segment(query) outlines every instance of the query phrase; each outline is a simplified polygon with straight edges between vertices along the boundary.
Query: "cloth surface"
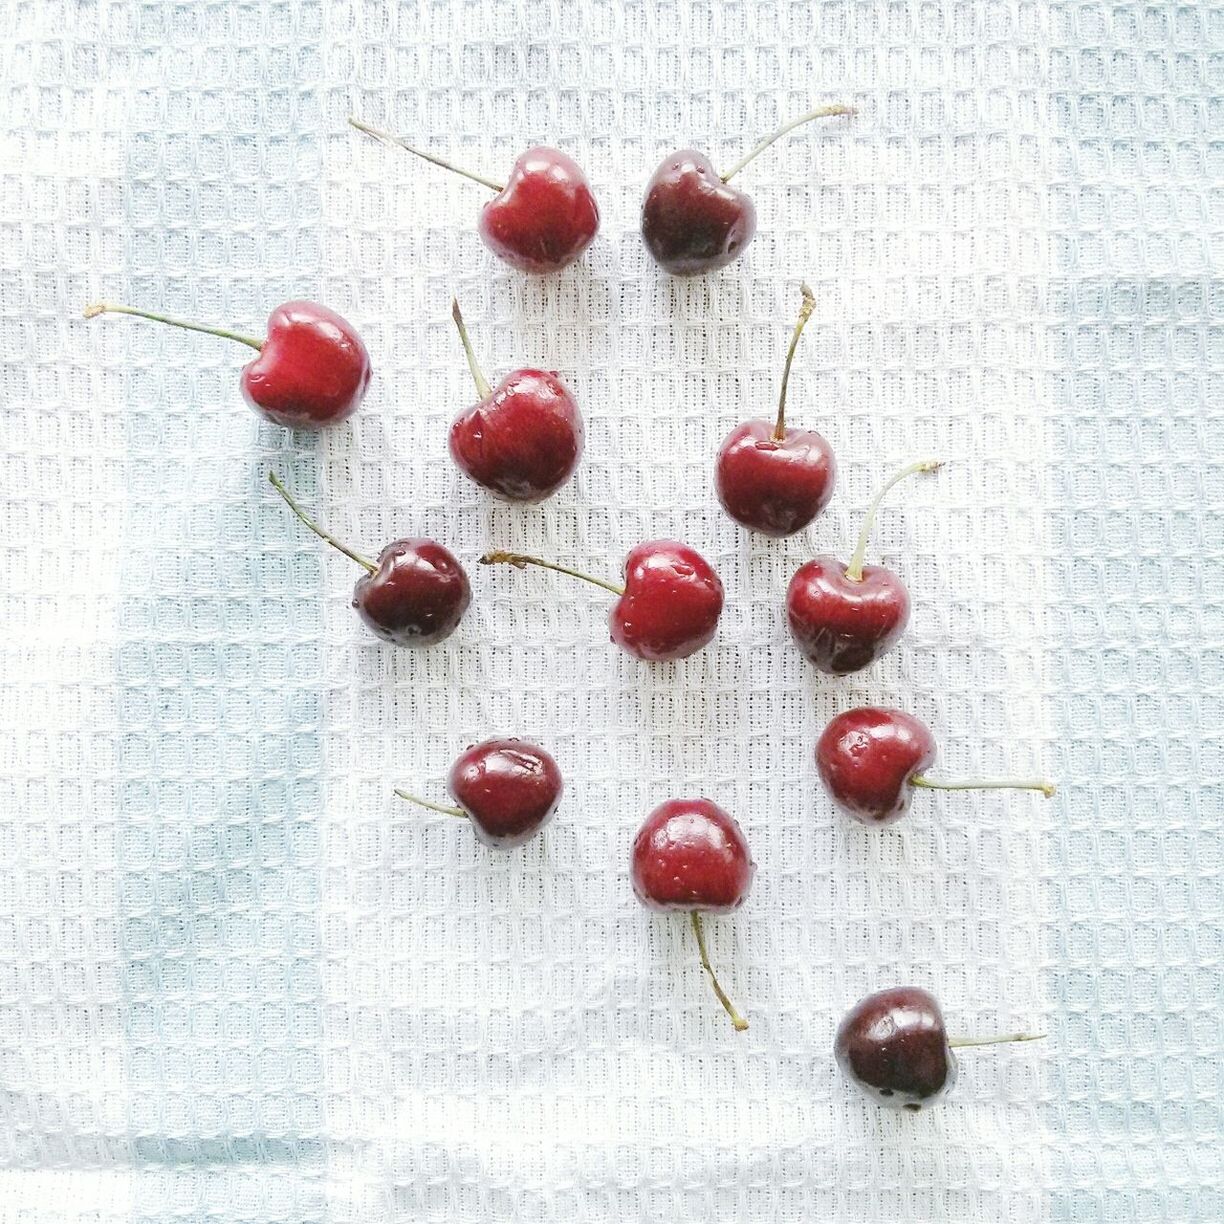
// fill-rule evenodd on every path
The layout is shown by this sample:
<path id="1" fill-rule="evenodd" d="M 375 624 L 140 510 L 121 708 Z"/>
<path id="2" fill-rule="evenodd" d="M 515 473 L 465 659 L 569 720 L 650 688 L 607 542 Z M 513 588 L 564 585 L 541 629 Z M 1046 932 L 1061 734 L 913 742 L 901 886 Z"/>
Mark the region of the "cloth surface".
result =
<path id="1" fill-rule="evenodd" d="M 1221 760 L 1224 255 L 1224 8 L 1068 1 L 976 3 L 453 0 L 6 0 L 0 7 L 0 372 L 4 555 L 0 775 L 0 1222 L 121 1222 L 1211 1220 L 1224 1218 L 1219 1070 L 1224 973 Z M 354 566 L 301 529 L 266 484 L 274 468 L 336 534 L 368 553 L 401 534 L 435 535 L 469 563 L 490 546 L 540 553 L 609 576 L 640 539 L 682 537 L 716 564 L 729 598 L 716 642 L 686 663 L 648 668 L 609 645 L 603 593 L 551 574 L 471 567 L 473 608 L 449 643 L 419 654 L 379 645 L 349 609 Z M 81 319 L 86 301 L 125 301 L 258 334 L 275 304 L 301 295 L 324 301 L 359 327 L 376 379 L 352 423 L 314 439 L 264 425 L 240 401 L 237 345 L 122 318 Z M 493 504 L 448 462 L 444 430 L 473 392 L 448 313 L 457 293 L 487 374 L 536 363 L 561 371 L 587 416 L 587 452 L 576 480 L 539 509 Z M 781 606 L 788 577 L 813 551 L 847 555 L 871 492 L 900 464 L 930 454 L 949 465 L 894 492 L 870 550 L 907 580 L 915 608 L 904 642 L 868 673 L 834 682 L 811 671 L 787 639 Z M 737 1036 L 709 993 L 686 922 L 642 911 L 626 878 L 632 833 L 657 802 L 706 794 L 738 816 L 760 869 L 744 910 L 706 923 L 714 964 L 752 1026 Z M 931 722 L 946 774 L 1051 774 L 1059 796 L 926 794 L 894 829 L 867 831 L 836 815 L 816 784 L 812 745 L 833 713 L 866 701 L 900 705 Z M 582 263 L 551 279 L 526 279 L 496 262 L 475 232 L 483 189 L 352 132 L 351 112 L 496 178 L 530 142 L 557 144 L 586 168 L 603 210 L 602 231 Z M 710 476 L 718 441 L 740 419 L 771 415 L 802 279 L 819 302 L 791 376 L 790 417 L 828 436 L 841 464 L 835 501 L 810 530 L 784 543 L 746 536 L 716 508 Z M 839 1014 L 866 991 L 909 981 L 934 990 L 956 1033 L 1041 1029 L 1045 1043 L 967 1051 L 948 1101 L 918 1118 L 880 1112 L 838 1078 L 829 1051 Z M 746 257 L 716 277 L 672 281 L 650 264 L 636 228 L 642 186 L 664 153 L 691 144 L 726 165 L 784 119 L 833 100 L 861 113 L 798 130 L 741 173 L 761 223 Z M 557 756 L 568 786 L 556 823 L 524 850 L 492 853 L 460 825 L 397 802 L 395 784 L 441 798 L 447 765 L 465 745 L 499 733 L 535 738 Z"/>

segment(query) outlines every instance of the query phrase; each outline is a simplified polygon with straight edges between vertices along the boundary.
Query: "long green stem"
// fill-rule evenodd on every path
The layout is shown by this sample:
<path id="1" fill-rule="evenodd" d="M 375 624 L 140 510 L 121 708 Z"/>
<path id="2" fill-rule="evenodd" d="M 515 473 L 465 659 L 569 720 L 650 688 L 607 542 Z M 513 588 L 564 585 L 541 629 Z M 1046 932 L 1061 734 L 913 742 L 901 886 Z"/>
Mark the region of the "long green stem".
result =
<path id="1" fill-rule="evenodd" d="M 409 793 L 396 787 L 393 793 L 400 798 L 406 801 L 436 812 L 460 818 L 467 818 L 467 813 L 457 807 L 438 804 Z"/>
<path id="2" fill-rule="evenodd" d="M 452 299 L 452 316 L 457 328 L 478 393 L 482 400 L 489 398 L 492 392 L 490 387 L 479 366 L 465 325 L 457 298 Z"/>
<path id="3" fill-rule="evenodd" d="M 855 582 L 862 580 L 864 559 L 869 538 L 878 512 L 885 495 L 899 482 L 913 474 L 933 471 L 942 466 L 943 460 L 924 460 L 910 465 L 897 472 L 883 485 L 870 505 L 865 516 L 854 553 L 846 570 L 846 577 Z"/>
<path id="4" fill-rule="evenodd" d="M 1046 1033 L 1016 1033 L 1011 1034 L 980 1038 L 949 1038 L 948 1043 L 950 1047 L 957 1048 L 972 1047 L 1006 1043 L 1026 1042 L 1045 1039 Z"/>
<path id="5" fill-rule="evenodd" d="M 815 298 L 807 283 L 801 284 L 802 303 L 796 324 L 792 334 L 785 360 L 773 437 L 780 442 L 785 434 L 785 407 L 789 378 L 794 357 L 799 339 L 814 310 Z"/>
<path id="6" fill-rule="evenodd" d="M 458 166 L 412 145 L 393 133 L 371 126 L 351 115 L 348 120 L 351 126 L 385 143 L 400 147 L 433 164 L 467 178 L 499 193 L 505 189 L 505 185 Z"/>
<path id="7" fill-rule="evenodd" d="M 940 781 L 919 776 L 910 779 L 912 785 L 928 789 L 955 791 L 967 790 L 1012 789 L 1039 791 L 1048 799 L 1056 793 L 1056 785 L 1046 780 L 1036 779 L 1011 780 L 1007 779 L 977 779 L 961 781 Z"/>
<path id="8" fill-rule="evenodd" d="M 744 1031 L 749 1027 L 747 1020 L 742 1017 L 722 988 L 711 965 L 706 947 L 700 913 L 694 909 L 691 913 L 692 926 L 697 940 L 701 962 L 711 982 L 715 994 L 729 1016 L 736 1031 Z"/>
<path id="9" fill-rule="evenodd" d="M 267 478 L 292 511 L 311 531 L 340 552 L 372 573 L 376 572 L 377 567 L 374 562 L 349 548 L 319 526 L 305 514 L 277 476 L 270 471 Z"/>
<path id="10" fill-rule="evenodd" d="M 756 157 L 780 138 L 799 126 L 813 120 L 820 118 L 855 114 L 855 108 L 843 105 L 830 105 L 818 108 L 786 123 L 756 145 L 730 169 L 721 175 L 722 181 L 728 182 Z"/>
<path id="11" fill-rule="evenodd" d="M 479 560 L 480 564 L 487 565 L 505 563 L 521 569 L 531 565 L 547 569 L 586 581 L 602 588 L 618 596 L 624 596 L 624 588 L 580 571 L 575 570 L 535 557 L 498 550 L 486 553 Z"/>
<path id="12" fill-rule="evenodd" d="M 133 307 L 109 303 L 94 303 L 85 308 L 83 314 L 86 319 L 91 319 L 103 313 L 122 314 L 146 319 L 183 329 L 211 335 L 240 342 L 260 352 L 263 346 L 262 341 L 227 329 L 196 323 Z"/>

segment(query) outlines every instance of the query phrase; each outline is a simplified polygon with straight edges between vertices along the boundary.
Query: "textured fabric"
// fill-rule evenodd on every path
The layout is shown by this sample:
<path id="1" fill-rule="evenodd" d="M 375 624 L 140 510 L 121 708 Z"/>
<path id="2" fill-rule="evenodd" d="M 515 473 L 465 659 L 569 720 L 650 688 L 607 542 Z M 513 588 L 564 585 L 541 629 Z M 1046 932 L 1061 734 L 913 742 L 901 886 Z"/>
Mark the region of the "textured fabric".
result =
<path id="1" fill-rule="evenodd" d="M 4 454 L 0 749 L 0 1222 L 775 1221 L 1221 1220 L 1220 998 L 1224 996 L 1221 705 L 1224 561 L 1223 10 L 1216 4 L 974 3 L 447 0 L 5 0 L 0 6 L 0 430 Z M 469 563 L 489 546 L 535 551 L 608 575 L 642 538 L 682 537 L 716 564 L 729 599 L 716 643 L 680 665 L 641 666 L 608 644 L 603 593 L 546 573 L 472 568 L 473 608 L 454 639 L 419 655 L 377 644 L 348 607 L 355 567 L 304 532 L 265 484 L 271 467 L 342 537 L 368 553 L 396 534 L 433 534 Z M 237 345 L 118 318 L 80 319 L 87 300 L 125 300 L 258 333 L 273 306 L 298 295 L 322 299 L 360 328 L 376 379 L 352 424 L 312 440 L 260 423 L 240 401 Z M 588 451 L 576 480 L 539 509 L 497 506 L 459 476 L 446 456 L 445 427 L 473 391 L 448 314 L 457 292 L 487 374 L 534 362 L 561 371 L 586 412 Z M 780 609 L 789 574 L 814 551 L 849 553 L 864 504 L 891 469 L 927 454 L 950 464 L 895 491 L 871 549 L 909 582 L 915 613 L 902 645 L 866 674 L 834 682 L 812 672 L 788 642 Z M 901 705 L 932 723 L 946 773 L 1051 773 L 1060 796 L 923 794 L 904 824 L 868 832 L 836 815 L 817 787 L 811 749 L 833 713 L 866 700 Z M 657 801 L 704 793 L 741 819 L 760 869 L 744 910 L 706 923 L 714 961 L 752 1026 L 737 1036 L 709 993 L 686 922 L 645 913 L 627 885 L 628 844 Z M 583 263 L 552 279 L 526 279 L 494 261 L 475 233 L 483 189 L 348 130 L 351 111 L 496 178 L 529 142 L 558 144 L 589 172 L 604 224 Z M 819 301 L 791 376 L 791 419 L 826 433 L 841 463 L 835 501 L 808 533 L 783 543 L 745 536 L 713 502 L 711 458 L 733 423 L 772 411 L 801 278 Z M 652 267 L 635 229 L 642 185 L 665 152 L 691 143 L 727 165 L 776 124 L 825 100 L 854 103 L 860 116 L 802 128 L 742 172 L 761 224 L 746 257 L 716 277 L 675 282 Z M 958 1033 L 1043 1029 L 1047 1042 L 965 1052 L 954 1095 L 919 1118 L 880 1113 L 838 1078 L 829 1051 L 838 1016 L 865 991 L 907 981 L 933 989 Z M 394 784 L 441 797 L 448 762 L 467 744 L 497 733 L 534 737 L 558 757 L 568 793 L 545 837 L 512 854 L 481 849 L 464 826 L 397 802 Z"/>

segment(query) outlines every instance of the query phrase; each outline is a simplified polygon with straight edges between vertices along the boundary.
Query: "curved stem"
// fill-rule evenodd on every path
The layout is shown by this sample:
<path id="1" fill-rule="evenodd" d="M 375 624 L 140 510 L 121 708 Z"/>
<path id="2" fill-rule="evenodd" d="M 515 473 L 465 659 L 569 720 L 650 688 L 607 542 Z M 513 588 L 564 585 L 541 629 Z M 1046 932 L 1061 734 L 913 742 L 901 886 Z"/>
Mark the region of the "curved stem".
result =
<path id="1" fill-rule="evenodd" d="M 982 1046 L 995 1044 L 1025 1042 L 1045 1039 L 1046 1033 L 1016 1033 L 1011 1034 L 979 1038 L 949 1038 L 948 1045 L 952 1048 L 958 1048 Z"/>
<path id="2" fill-rule="evenodd" d="M 83 312 L 85 319 L 91 319 L 103 313 L 122 314 L 146 319 L 183 329 L 199 332 L 239 342 L 259 351 L 263 348 L 263 341 L 226 329 L 173 318 L 162 314 L 128 306 L 109 303 L 96 303 L 86 306 Z"/>
<path id="3" fill-rule="evenodd" d="M 535 557 L 503 551 L 491 551 L 479 558 L 479 564 L 486 565 L 505 563 L 521 569 L 531 565 L 547 569 L 586 581 L 609 591 L 618 596 L 624 596 L 624 588 L 582 572 L 578 571 Z"/>
<path id="4" fill-rule="evenodd" d="M 452 316 L 458 330 L 465 352 L 468 364 L 481 400 L 489 398 L 492 393 L 491 388 L 479 367 L 461 312 L 457 298 L 452 299 Z"/>
<path id="5" fill-rule="evenodd" d="M 505 185 L 463 168 L 413 146 L 394 134 L 367 124 L 351 115 L 348 120 L 351 126 L 385 143 L 400 147 L 433 164 L 467 178 L 499 193 L 505 189 Z"/>
<path id="6" fill-rule="evenodd" d="M 924 460 L 910 465 L 897 472 L 887 480 L 871 503 L 865 516 L 857 542 L 855 551 L 846 570 L 846 577 L 856 582 L 861 580 L 866 549 L 872 528 L 879 509 L 884 498 L 894 485 L 913 474 L 937 470 L 944 462 L 940 460 Z"/>
<path id="7" fill-rule="evenodd" d="M 1046 780 L 1036 779 L 1013 780 L 1009 779 L 977 779 L 961 781 L 940 781 L 919 776 L 909 779 L 912 785 L 928 789 L 956 791 L 965 790 L 1013 789 L 1040 791 L 1048 799 L 1056 793 L 1056 785 Z"/>
<path id="8" fill-rule="evenodd" d="M 813 120 L 820 118 L 856 114 L 855 109 L 844 105 L 836 104 L 818 108 L 790 121 L 759 142 L 731 168 L 720 176 L 723 182 L 728 182 L 756 157 L 780 138 L 799 126 Z"/>
<path id="9" fill-rule="evenodd" d="M 278 492 L 295 515 L 316 535 L 371 573 L 376 572 L 377 567 L 374 562 L 352 550 L 325 531 L 306 515 L 275 474 L 269 471 L 268 480 Z"/>
<path id="10" fill-rule="evenodd" d="M 411 794 L 396 787 L 393 792 L 396 796 L 406 801 L 439 813 L 460 818 L 467 818 L 467 813 L 460 808 L 456 807 L 438 804 Z"/>
<path id="11" fill-rule="evenodd" d="M 729 1016 L 736 1031 L 744 1031 L 749 1027 L 747 1020 L 742 1017 L 723 990 L 714 972 L 709 959 L 704 937 L 700 914 L 696 909 L 691 914 L 692 925 L 697 941 L 702 964 L 711 982 L 715 994 Z"/>
<path id="12" fill-rule="evenodd" d="M 812 291 L 806 283 L 801 284 L 802 303 L 786 356 L 780 391 L 776 421 L 772 437 L 778 441 L 783 439 L 785 432 L 785 408 L 788 384 L 794 356 L 800 336 L 814 310 L 815 300 Z"/>

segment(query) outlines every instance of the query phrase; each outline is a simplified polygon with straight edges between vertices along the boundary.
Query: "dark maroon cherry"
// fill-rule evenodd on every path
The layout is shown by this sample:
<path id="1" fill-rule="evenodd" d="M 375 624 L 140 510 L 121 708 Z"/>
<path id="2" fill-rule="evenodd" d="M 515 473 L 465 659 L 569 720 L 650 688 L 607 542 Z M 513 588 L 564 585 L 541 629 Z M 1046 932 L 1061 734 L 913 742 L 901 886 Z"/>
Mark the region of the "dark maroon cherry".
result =
<path id="1" fill-rule="evenodd" d="M 631 855 L 631 881 L 636 896 L 643 905 L 657 911 L 689 911 L 701 959 L 715 993 L 738 1031 L 749 1027 L 720 986 L 709 961 L 700 913 L 727 913 L 741 906 L 746 897 L 756 870 L 740 825 L 724 810 L 706 798 L 664 802 L 649 815 L 636 836 Z"/>
<path id="2" fill-rule="evenodd" d="M 662 161 L 649 182 L 643 204 L 641 227 L 645 245 L 657 263 L 673 275 L 688 276 L 717 270 L 736 259 L 751 241 L 756 229 L 756 212 L 749 196 L 729 186 L 730 180 L 771 144 L 801 124 L 822 117 L 853 114 L 853 108 L 837 105 L 819 108 L 787 123 L 763 140 L 729 170 L 720 176 L 706 155 L 688 148 L 671 154 Z"/>
<path id="3" fill-rule="evenodd" d="M 966 781 L 941 781 L 926 777 L 924 771 L 932 765 L 936 756 L 935 739 L 927 727 L 915 717 L 896 709 L 862 707 L 839 714 L 827 725 L 816 746 L 816 764 L 823 784 L 837 805 L 864 825 L 890 824 L 907 813 L 914 788 L 950 790 L 1005 789 L 1037 790 L 1047 797 L 1054 795 L 1055 785 L 1042 780 L 985 779 Z"/>
<path id="4" fill-rule="evenodd" d="M 494 739 L 468 748 L 453 763 L 448 780 L 449 790 L 458 807 L 437 804 L 399 789 L 394 792 L 401 798 L 440 813 L 468 818 L 478 839 L 490 846 L 509 849 L 523 843 L 540 831 L 554 815 L 563 791 L 562 777 L 554 758 L 542 748 L 517 738 Z"/>
<path id="5" fill-rule="evenodd" d="M 715 486 L 720 503 L 733 519 L 750 529 L 778 538 L 791 535 L 807 526 L 827 505 L 833 492 L 837 466 L 829 443 L 817 432 L 786 427 L 785 410 L 788 381 L 799 337 L 816 304 L 807 284 L 801 286 L 803 301 L 785 359 L 776 422 L 756 418 L 734 428 L 721 445 L 716 465 Z"/>
<path id="6" fill-rule="evenodd" d="M 511 266 L 528 273 L 547 273 L 560 270 L 576 260 L 586 250 L 599 228 L 599 210 L 584 173 L 573 160 L 559 150 L 543 146 L 531 147 L 516 160 L 506 185 L 495 182 L 414 147 L 396 136 L 350 117 L 350 125 L 386 143 L 401 147 L 432 163 L 477 182 L 498 194 L 482 208 L 478 228 L 482 239 L 492 251 Z"/>
<path id="7" fill-rule="evenodd" d="M 527 367 L 512 371 L 493 390 L 480 370 L 456 299 L 452 312 L 481 401 L 458 415 L 450 428 L 449 445 L 453 459 L 466 475 L 504 501 L 537 503 L 558 490 L 573 474 L 583 449 L 584 425 L 577 403 L 556 373 Z"/>
<path id="8" fill-rule="evenodd" d="M 447 638 L 456 629 L 470 603 L 470 588 L 466 573 L 456 558 L 443 546 L 427 538 L 406 538 L 393 541 L 380 552 L 376 563 L 347 547 L 321 528 L 304 513 L 276 475 L 270 472 L 268 479 L 296 516 L 315 534 L 366 570 L 355 585 L 352 605 L 375 635 L 395 645 L 417 647 L 431 646 Z"/>
<path id="9" fill-rule="evenodd" d="M 261 340 L 226 329 L 194 323 L 131 307 L 102 303 L 85 308 L 86 319 L 105 313 L 124 314 L 240 342 L 260 354 L 243 368 L 239 382 L 245 399 L 253 409 L 275 424 L 298 430 L 317 430 L 346 420 L 359 406 L 370 382 L 371 368 L 368 353 L 359 335 L 348 322 L 326 307 L 310 301 L 287 301 L 269 316 L 266 339 Z"/>
<path id="10" fill-rule="evenodd" d="M 910 603 L 907 589 L 898 576 L 884 567 L 863 565 L 868 540 L 883 498 L 896 483 L 914 473 L 934 471 L 943 464 L 933 460 L 912 464 L 893 475 L 879 491 L 866 513 L 855 551 L 848 566 L 829 556 L 820 556 L 802 565 L 789 584 L 786 603 L 790 633 L 805 655 L 820 671 L 839 676 L 863 669 L 886 652 L 901 637 L 909 618 Z"/>
<path id="11" fill-rule="evenodd" d="M 643 542 L 630 551 L 624 564 L 625 582 L 623 587 L 536 557 L 500 551 L 489 552 L 480 559 L 481 564 L 507 563 L 519 568 L 535 565 L 590 582 L 619 596 L 609 615 L 612 640 L 629 653 L 648 662 L 683 659 L 712 641 L 723 604 L 723 585 L 712 567 L 694 549 L 673 540 Z"/>
<path id="12" fill-rule="evenodd" d="M 949 1090 L 955 1082 L 957 1069 L 953 1048 L 1040 1039 L 1041 1034 L 1017 1034 L 981 1039 L 949 1039 L 939 1004 L 929 992 L 916 987 L 896 987 L 867 996 L 847 1012 L 838 1029 L 834 1046 L 835 1059 L 846 1075 L 868 1096 L 883 1106 L 917 1112 Z"/>

